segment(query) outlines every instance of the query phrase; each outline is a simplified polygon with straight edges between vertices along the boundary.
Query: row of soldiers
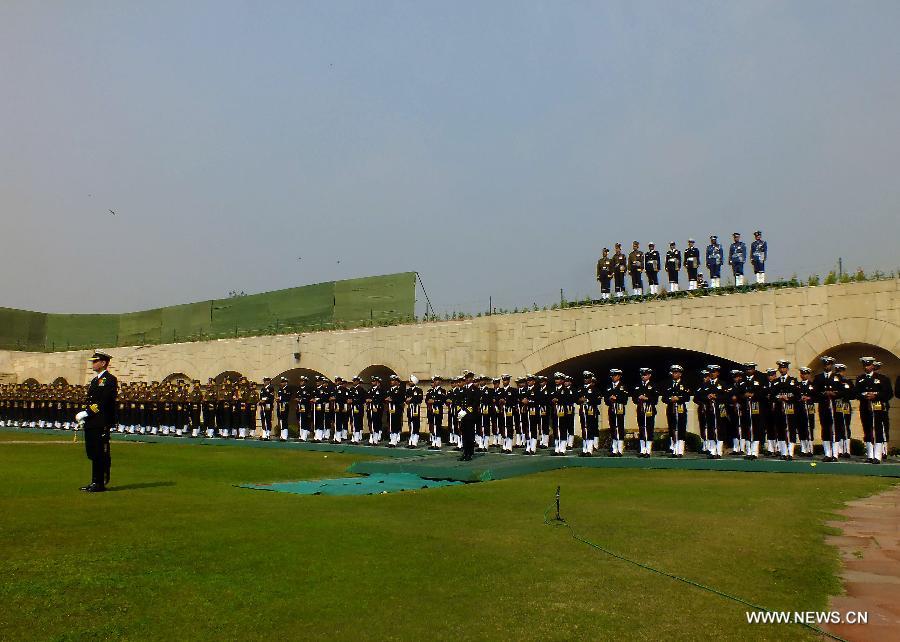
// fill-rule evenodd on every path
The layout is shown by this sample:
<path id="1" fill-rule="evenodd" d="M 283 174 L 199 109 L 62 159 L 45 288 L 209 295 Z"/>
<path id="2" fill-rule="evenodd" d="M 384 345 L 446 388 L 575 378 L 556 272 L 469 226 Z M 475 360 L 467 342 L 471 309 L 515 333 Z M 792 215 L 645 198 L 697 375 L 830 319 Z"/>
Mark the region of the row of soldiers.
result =
<path id="1" fill-rule="evenodd" d="M 650 295 L 659 294 L 659 275 L 662 270 L 667 274 L 670 292 L 679 292 L 679 276 L 682 266 L 687 271 L 689 291 L 702 287 L 718 288 L 721 284 L 721 271 L 726 262 L 731 268 L 736 286 L 743 286 L 745 265 L 749 259 L 754 271 L 757 284 L 765 284 L 765 266 L 768 251 L 767 242 L 763 240 L 761 231 L 756 231 L 749 250 L 738 232 L 733 233 L 732 242 L 726 254 L 716 235 L 712 235 L 705 251 L 705 264 L 709 274 L 709 281 L 705 281 L 701 272 L 701 254 L 693 239 L 688 239 L 684 252 L 678 249 L 675 241 L 671 241 L 664 258 L 653 242 L 649 242 L 647 251 L 641 250 L 639 241 L 633 241 L 631 252 L 626 256 L 623 252 L 621 243 L 615 243 L 614 252 L 611 256 L 609 248 L 603 248 L 601 258 L 597 261 L 596 277 L 601 289 L 601 299 L 610 299 L 613 288 L 616 297 L 624 297 L 626 293 L 625 277 L 630 276 L 633 297 L 645 294 L 643 277 L 646 273 Z"/>
<path id="2" fill-rule="evenodd" d="M 846 366 L 825 355 L 822 372 L 813 377 L 810 368 L 800 368 L 799 379 L 790 375 L 787 360 L 762 374 L 752 362 L 731 371 L 727 381 L 720 366 L 714 364 L 701 371 L 702 383 L 692 387 L 684 383 L 682 365 L 672 365 L 667 380 L 657 383 L 650 368 L 641 368 L 639 384 L 626 386 L 621 369 L 613 368 L 602 385 L 595 374 L 586 370 L 580 383 L 560 371 L 550 377 L 530 375 L 514 380 L 507 374 L 492 379 L 469 372 L 448 380 L 435 376 L 424 392 L 414 377 L 405 383 L 392 374 L 385 383 L 376 375 L 367 386 L 357 376 L 350 380 L 301 377 L 299 387 L 266 378 L 261 386 L 247 380 L 216 382 L 122 384 L 118 400 L 117 431 L 126 433 L 249 438 L 261 426 L 261 439 L 269 440 L 276 429 L 281 440 L 289 439 L 288 425 L 296 420 L 300 441 L 363 443 L 366 427 L 370 445 L 401 446 L 405 420 L 408 430 L 407 447 L 417 448 L 426 425 L 430 449 L 441 449 L 445 443 L 463 449 L 463 414 L 474 414 L 474 445 L 483 452 L 494 446 L 509 454 L 518 446 L 530 455 L 553 444 L 555 455 L 564 455 L 574 446 L 577 416 L 582 435 L 581 456 L 591 456 L 598 449 L 604 404 L 611 439 L 610 456 L 621 457 L 625 449 L 626 406 L 633 405 L 641 457 L 652 456 L 658 403 L 663 402 L 668 426 L 670 456 L 683 457 L 689 407 L 697 412 L 702 450 L 710 458 L 722 458 L 725 443 L 731 442 L 731 454 L 757 459 L 762 445 L 766 454 L 790 461 L 799 442 L 801 456 L 812 456 L 818 415 L 826 462 L 850 457 L 852 400 L 858 400 L 868 462 L 877 463 L 886 455 L 889 438 L 888 405 L 894 394 L 889 380 L 879 372 L 881 364 L 870 356 L 861 359 L 865 372 L 854 380 L 844 377 Z M 73 414 L 83 404 L 84 386 L 51 385 L 0 387 L 0 425 L 75 429 Z"/>

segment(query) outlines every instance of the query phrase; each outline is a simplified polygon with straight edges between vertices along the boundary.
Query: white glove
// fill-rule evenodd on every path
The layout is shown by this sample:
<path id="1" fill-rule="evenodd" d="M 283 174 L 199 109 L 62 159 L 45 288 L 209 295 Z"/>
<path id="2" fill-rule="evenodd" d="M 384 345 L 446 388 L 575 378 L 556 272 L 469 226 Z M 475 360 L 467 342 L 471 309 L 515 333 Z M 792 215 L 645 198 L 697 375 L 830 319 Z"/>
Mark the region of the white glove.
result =
<path id="1" fill-rule="evenodd" d="M 460 410 L 459 414 L 458 412 L 458 417 L 459 419 L 463 419 L 468 413 L 464 410 Z"/>
<path id="2" fill-rule="evenodd" d="M 88 412 L 83 410 L 76 414 L 75 418 L 77 422 L 81 423 L 82 422 L 88 417 Z"/>

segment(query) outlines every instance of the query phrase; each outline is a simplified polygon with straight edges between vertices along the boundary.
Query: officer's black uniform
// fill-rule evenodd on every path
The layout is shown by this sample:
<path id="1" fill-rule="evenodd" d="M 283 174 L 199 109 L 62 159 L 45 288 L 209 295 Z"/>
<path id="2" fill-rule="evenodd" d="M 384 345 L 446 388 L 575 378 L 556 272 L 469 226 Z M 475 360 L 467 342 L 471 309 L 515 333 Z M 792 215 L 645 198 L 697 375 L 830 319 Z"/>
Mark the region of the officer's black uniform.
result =
<path id="1" fill-rule="evenodd" d="M 672 244 L 666 254 L 665 261 L 665 267 L 670 285 L 676 286 L 673 290 L 677 289 L 679 272 L 682 265 L 682 256 L 680 251 Z"/>
<path id="2" fill-rule="evenodd" d="M 87 393 L 84 428 L 86 454 L 92 465 L 92 483 L 81 489 L 90 492 L 103 492 L 110 475 L 111 461 L 109 445 L 109 433 L 116 423 L 116 416 L 118 384 L 115 376 L 105 370 L 90 382 Z M 110 356 L 99 352 L 94 354 L 92 360 L 110 360 Z"/>
<path id="3" fill-rule="evenodd" d="M 465 386 L 461 388 L 460 399 L 462 408 L 465 412 L 465 416 L 461 418 L 463 449 L 463 455 L 461 459 L 465 461 L 469 461 L 473 458 L 475 446 L 475 437 L 476 423 L 479 419 L 478 411 L 481 400 L 481 393 L 479 389 L 469 377 Z"/>

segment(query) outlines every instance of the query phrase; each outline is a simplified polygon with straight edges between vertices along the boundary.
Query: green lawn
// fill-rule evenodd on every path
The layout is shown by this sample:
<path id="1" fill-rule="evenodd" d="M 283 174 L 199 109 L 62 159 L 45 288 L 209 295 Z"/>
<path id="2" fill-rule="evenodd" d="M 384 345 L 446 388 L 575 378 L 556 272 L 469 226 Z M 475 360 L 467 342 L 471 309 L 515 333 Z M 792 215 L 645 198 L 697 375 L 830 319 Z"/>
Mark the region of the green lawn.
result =
<path id="1" fill-rule="evenodd" d="M 633 470 L 571 469 L 488 483 L 388 495 L 357 497 L 300 496 L 240 489 L 235 484 L 341 475 L 358 456 L 233 447 L 113 443 L 113 492 L 93 496 L 77 491 L 90 475 L 82 444 L 73 445 L 68 438 L 0 433 L 0 443 L 16 439 L 65 443 L 0 444 L 0 635 L 4 639 L 269 639 L 519 639 L 523 638 L 586 639 L 794 639 L 812 634 L 794 625 L 748 627 L 742 606 L 609 557 L 572 539 L 566 530 L 543 525 L 543 514 L 558 484 L 562 486 L 563 513 L 579 534 L 622 554 L 777 610 L 824 610 L 829 593 L 839 592 L 836 552 L 824 545 L 825 522 L 844 501 L 885 489 L 891 482 L 880 478 Z"/>

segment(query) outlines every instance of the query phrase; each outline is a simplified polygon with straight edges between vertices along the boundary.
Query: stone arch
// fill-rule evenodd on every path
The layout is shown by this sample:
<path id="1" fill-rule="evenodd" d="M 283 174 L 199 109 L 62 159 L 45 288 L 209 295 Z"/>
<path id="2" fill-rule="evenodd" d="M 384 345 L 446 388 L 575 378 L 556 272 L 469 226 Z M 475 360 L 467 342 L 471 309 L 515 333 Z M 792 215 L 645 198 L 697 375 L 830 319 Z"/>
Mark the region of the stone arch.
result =
<path id="1" fill-rule="evenodd" d="M 227 370 L 220 373 L 214 377 L 215 384 L 221 384 L 227 377 L 233 381 L 238 380 L 245 375 L 237 371 Z"/>
<path id="2" fill-rule="evenodd" d="M 348 367 L 348 374 L 352 375 L 357 372 L 361 377 L 363 372 L 370 368 L 376 367 L 386 369 L 389 374 L 392 372 L 403 377 L 409 373 L 409 367 L 404 357 L 399 354 L 399 350 L 389 350 L 382 347 L 374 347 L 359 353 L 354 357 Z"/>
<path id="3" fill-rule="evenodd" d="M 154 365 L 152 369 L 152 380 L 159 381 L 163 381 L 170 377 L 174 377 L 174 375 L 183 375 L 189 382 L 192 378 L 185 373 L 196 372 L 196 365 L 183 359 L 158 359 L 153 361 Z"/>
<path id="4" fill-rule="evenodd" d="M 336 370 L 340 369 L 333 361 L 317 353 L 301 351 L 299 361 L 291 353 L 266 363 L 258 374 L 259 381 L 264 376 L 273 376 L 269 373 L 276 372 L 282 373 L 294 370 L 303 370 L 308 371 L 302 374 L 310 375 L 307 373 L 321 374 L 331 379 L 335 376 L 346 376 Z"/>
<path id="5" fill-rule="evenodd" d="M 175 372 L 168 375 L 162 379 L 162 383 L 182 383 L 191 382 L 192 380 L 190 377 L 182 372 Z"/>
<path id="6" fill-rule="evenodd" d="M 22 382 L 22 385 L 40 385 L 38 380 L 37 379 L 33 377 L 29 377 Z"/>
<path id="7" fill-rule="evenodd" d="M 548 345 L 526 356 L 519 361 L 520 374 L 540 372 L 573 358 L 612 349 L 636 347 L 654 347 L 678 349 L 717 357 L 722 360 L 737 363 L 753 361 L 762 364 L 776 360 L 778 355 L 758 344 L 723 333 L 683 326 L 663 325 L 630 325 L 604 328 L 579 334 Z"/>
<path id="8" fill-rule="evenodd" d="M 810 330 L 797 339 L 795 346 L 795 356 L 797 363 L 811 364 L 818 357 L 839 346 L 854 344 L 866 344 L 878 347 L 890 353 L 896 357 L 900 356 L 900 325 L 881 320 L 864 317 L 853 317 L 830 321 Z M 848 370 L 852 364 L 847 363 Z"/>
<path id="9" fill-rule="evenodd" d="M 379 364 L 375 364 L 367 367 L 360 371 L 358 375 L 364 383 L 369 383 L 372 376 L 379 376 L 383 382 L 386 382 L 391 374 L 398 374 L 396 371 L 387 366 Z"/>
<path id="10" fill-rule="evenodd" d="M 58 376 L 53 380 L 52 385 L 68 385 L 68 382 L 66 378 L 62 376 Z"/>
<path id="11" fill-rule="evenodd" d="M 820 357 L 826 355 L 834 357 L 837 362 L 845 364 L 848 368 L 844 376 L 855 377 L 864 371 L 858 358 L 865 356 L 871 356 L 883 363 L 881 372 L 892 378 L 900 375 L 900 357 L 882 347 L 870 343 L 852 342 L 832 347 L 818 355 L 806 364 L 815 371 L 821 370 Z"/>
<path id="12" fill-rule="evenodd" d="M 301 376 L 307 376 L 312 382 L 318 375 L 327 376 L 323 373 L 312 369 L 297 367 L 279 373 L 275 375 L 264 375 L 267 376 L 271 376 L 273 384 L 277 385 L 280 378 L 285 376 L 288 380 L 289 386 L 294 387 L 299 385 Z"/>

